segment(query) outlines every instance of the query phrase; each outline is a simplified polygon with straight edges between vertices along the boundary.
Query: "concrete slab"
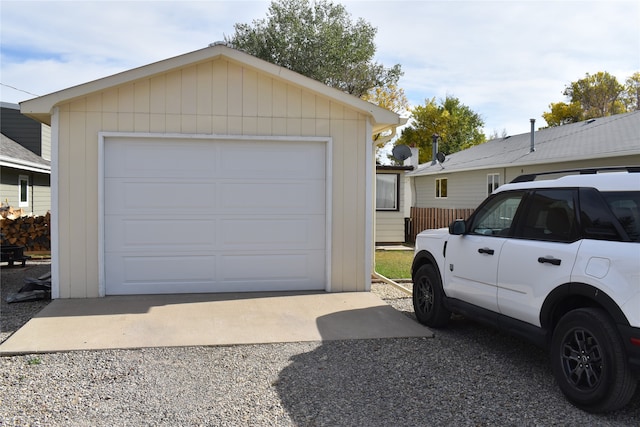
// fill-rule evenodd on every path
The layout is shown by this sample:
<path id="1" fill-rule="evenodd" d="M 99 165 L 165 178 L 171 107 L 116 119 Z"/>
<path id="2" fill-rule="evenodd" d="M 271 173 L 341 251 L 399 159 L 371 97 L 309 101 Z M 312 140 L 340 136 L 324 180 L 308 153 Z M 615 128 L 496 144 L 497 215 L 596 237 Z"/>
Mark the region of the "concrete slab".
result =
<path id="1" fill-rule="evenodd" d="M 346 293 L 279 293 L 272 293 L 113 296 L 91 299 L 61 299 L 53 301 L 0 346 L 0 355 L 6 355 L 83 350 L 118 349 L 152 347 L 197 346 L 274 343 L 285 342 L 404 337 L 433 337 L 430 330 L 400 313 L 369 292 Z"/>

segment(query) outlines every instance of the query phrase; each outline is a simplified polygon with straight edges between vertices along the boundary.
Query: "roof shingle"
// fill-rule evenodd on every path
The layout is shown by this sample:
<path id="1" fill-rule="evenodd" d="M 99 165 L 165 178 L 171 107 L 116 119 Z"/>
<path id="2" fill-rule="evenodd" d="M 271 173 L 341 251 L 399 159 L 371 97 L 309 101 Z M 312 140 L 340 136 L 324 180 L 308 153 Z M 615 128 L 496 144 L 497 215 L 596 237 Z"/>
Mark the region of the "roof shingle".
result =
<path id="1" fill-rule="evenodd" d="M 468 149 L 448 155 L 442 164 L 429 162 L 421 165 L 413 172 L 409 172 L 407 176 L 428 175 L 432 173 L 441 173 L 443 168 L 450 172 L 457 171 L 528 165 L 634 155 L 640 154 L 640 110 L 561 126 L 542 129 L 534 132 L 534 144 L 535 150 L 531 153 L 531 132 L 503 138 L 494 139 Z"/>

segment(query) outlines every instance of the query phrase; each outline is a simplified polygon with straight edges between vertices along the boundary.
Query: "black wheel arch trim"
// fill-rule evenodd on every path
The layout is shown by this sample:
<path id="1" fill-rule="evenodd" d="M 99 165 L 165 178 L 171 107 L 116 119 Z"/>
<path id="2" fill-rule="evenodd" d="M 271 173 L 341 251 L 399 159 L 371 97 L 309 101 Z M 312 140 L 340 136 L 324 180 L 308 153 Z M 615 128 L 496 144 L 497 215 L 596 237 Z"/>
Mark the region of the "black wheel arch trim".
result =
<path id="1" fill-rule="evenodd" d="M 557 310 L 561 305 L 566 304 L 568 309 L 560 311 L 563 313 L 583 305 L 573 307 L 572 298 L 577 297 L 590 301 L 595 306 L 599 306 L 606 310 L 616 324 L 629 326 L 629 322 L 620 308 L 610 296 L 601 290 L 591 285 L 578 282 L 574 282 L 561 285 L 554 289 L 546 298 L 541 308 L 540 315 L 540 322 L 543 329 L 552 330 L 559 319 Z"/>
<path id="2" fill-rule="evenodd" d="M 425 250 L 422 250 L 415 255 L 412 263 L 411 272 L 412 280 L 416 281 L 415 280 L 414 276 L 420 267 L 426 264 L 430 264 L 434 266 L 438 275 L 442 280 L 442 275 L 439 269 L 438 264 L 434 256 L 429 252 Z"/>

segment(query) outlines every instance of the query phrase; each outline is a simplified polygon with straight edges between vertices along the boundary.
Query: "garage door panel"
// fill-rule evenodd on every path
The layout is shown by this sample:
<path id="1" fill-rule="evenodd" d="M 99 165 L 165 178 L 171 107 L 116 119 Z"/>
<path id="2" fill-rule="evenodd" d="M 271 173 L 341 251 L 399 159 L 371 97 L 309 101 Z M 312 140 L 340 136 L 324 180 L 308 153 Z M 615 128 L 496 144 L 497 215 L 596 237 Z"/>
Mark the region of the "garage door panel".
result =
<path id="1" fill-rule="evenodd" d="M 237 144 L 230 142 L 221 145 L 220 158 L 218 177 L 225 178 L 288 179 L 292 176 L 303 176 L 313 179 L 324 179 L 326 173 L 325 169 L 325 144 L 321 142 L 258 142 Z M 238 167 L 239 163 L 243 167 Z"/>
<path id="2" fill-rule="evenodd" d="M 170 211 L 183 212 L 188 212 L 195 209 L 206 209 L 213 210 L 216 204 L 216 188 L 211 182 L 191 181 L 170 182 L 165 180 L 152 182 L 148 181 L 134 181 L 126 179 L 107 179 L 105 183 L 105 196 L 109 203 L 105 205 L 105 214 L 125 214 L 133 212 L 140 214 L 156 214 Z"/>
<path id="3" fill-rule="evenodd" d="M 325 190 L 324 181 L 288 182 L 245 181 L 237 182 L 225 182 L 220 184 L 220 205 L 223 213 L 234 212 L 241 210 L 258 210 L 265 213 L 300 214 L 324 214 L 325 210 L 324 194 Z"/>
<path id="4" fill-rule="evenodd" d="M 152 256 L 122 255 L 107 254 L 107 265 L 112 266 L 106 273 L 111 292 L 115 294 L 162 293 L 180 293 L 187 289 L 188 292 L 195 292 L 195 289 L 210 290 L 211 284 L 215 282 L 216 272 L 216 257 L 191 255 L 185 256 Z"/>
<path id="5" fill-rule="evenodd" d="M 325 245 L 324 222 L 324 216 L 308 216 L 302 218 L 298 217 L 282 218 L 278 217 L 256 218 L 247 217 L 222 219 L 220 223 L 220 250 L 236 250 L 240 248 L 248 250 L 274 250 L 289 249 L 304 250 L 323 249 Z"/>
<path id="6" fill-rule="evenodd" d="M 139 141 L 135 139 L 121 139 L 123 140 L 111 141 L 105 145 L 105 158 L 118 158 L 119 162 L 110 162 L 105 165 L 105 175 L 112 177 L 155 177 L 159 176 L 175 178 L 211 177 L 215 175 L 215 164 L 219 155 L 217 147 L 205 141 L 183 141 L 177 143 L 173 141 Z M 153 144 L 154 148 L 150 150 L 150 144 Z"/>
<path id="7" fill-rule="evenodd" d="M 211 251 L 216 249 L 216 220 L 199 217 L 195 218 L 183 217 L 178 219 L 169 217 L 161 218 L 156 216 L 142 219 L 138 217 L 106 217 L 105 219 L 110 235 L 105 237 L 105 251 L 110 252 L 125 252 L 133 250 L 151 252 L 163 252 L 172 253 L 197 250 L 204 251 Z"/>
<path id="8" fill-rule="evenodd" d="M 325 281 L 324 264 L 321 269 L 316 260 L 325 258 L 322 251 L 313 251 L 306 254 L 295 253 L 249 254 L 225 255 L 220 258 L 220 279 L 227 289 L 233 289 L 233 285 L 246 289 L 249 284 L 254 283 L 253 291 L 263 288 L 267 283 L 272 287 L 277 286 L 281 289 L 285 289 L 292 284 L 296 284 L 299 289 L 323 289 Z"/>

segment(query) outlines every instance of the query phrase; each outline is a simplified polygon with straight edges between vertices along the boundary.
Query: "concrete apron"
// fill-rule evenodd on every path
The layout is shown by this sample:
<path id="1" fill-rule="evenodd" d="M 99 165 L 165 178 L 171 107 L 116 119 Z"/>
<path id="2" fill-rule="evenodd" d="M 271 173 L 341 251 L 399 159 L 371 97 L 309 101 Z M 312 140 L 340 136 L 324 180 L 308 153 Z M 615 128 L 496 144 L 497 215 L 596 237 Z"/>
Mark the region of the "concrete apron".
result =
<path id="1" fill-rule="evenodd" d="M 0 355 L 8 355 L 83 350 L 118 349 L 154 347 L 200 346 L 362 339 L 405 337 L 433 337 L 430 330 L 397 311 L 370 292 L 338 293 L 294 293 L 272 292 L 264 293 L 162 295 L 114 296 L 90 299 L 59 299 L 53 301 L 0 346 Z"/>

